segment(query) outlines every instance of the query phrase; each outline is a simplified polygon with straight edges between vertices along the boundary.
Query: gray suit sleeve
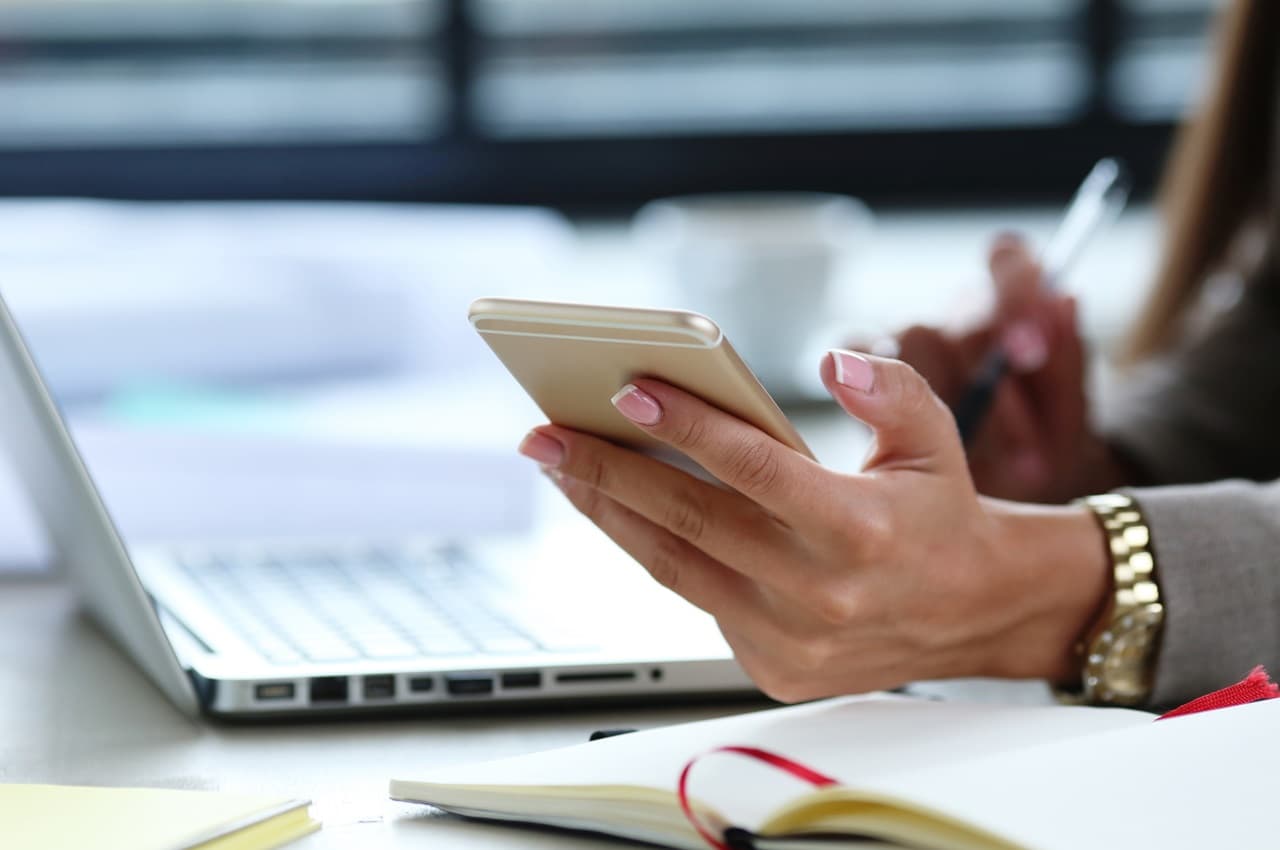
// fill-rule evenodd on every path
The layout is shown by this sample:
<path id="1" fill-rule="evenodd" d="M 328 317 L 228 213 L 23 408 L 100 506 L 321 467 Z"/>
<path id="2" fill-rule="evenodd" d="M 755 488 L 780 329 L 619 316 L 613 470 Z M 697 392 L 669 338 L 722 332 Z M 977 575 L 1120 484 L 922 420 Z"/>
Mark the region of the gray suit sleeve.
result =
<path id="1" fill-rule="evenodd" d="M 1170 355 L 1145 366 L 1124 384 L 1103 427 L 1108 437 L 1144 474 L 1144 483 L 1163 484 L 1191 483 L 1236 478 L 1264 481 L 1280 478 L 1280 351 L 1280 286 L 1273 264 L 1264 275 L 1246 287 L 1238 302 L 1214 322 L 1208 331 Z"/>
<path id="2" fill-rule="evenodd" d="M 1151 702 L 1157 707 L 1170 707 L 1242 679 L 1256 664 L 1266 664 L 1272 673 L 1280 673 L 1280 481 L 1264 484 L 1242 481 L 1225 481 L 1211 484 L 1135 489 L 1127 491 L 1141 506 L 1150 528 L 1166 615 L 1156 669 L 1155 689 Z"/>
<path id="3" fill-rule="evenodd" d="M 1128 387 L 1107 431 L 1110 440 L 1138 464 L 1149 484 L 1164 485 L 1127 491 L 1139 502 L 1150 525 L 1166 615 L 1152 704 L 1163 708 L 1238 681 L 1257 663 L 1280 673 L 1280 480 L 1280 414 L 1280 291 L 1273 263 L 1206 332 L 1139 376 Z"/>

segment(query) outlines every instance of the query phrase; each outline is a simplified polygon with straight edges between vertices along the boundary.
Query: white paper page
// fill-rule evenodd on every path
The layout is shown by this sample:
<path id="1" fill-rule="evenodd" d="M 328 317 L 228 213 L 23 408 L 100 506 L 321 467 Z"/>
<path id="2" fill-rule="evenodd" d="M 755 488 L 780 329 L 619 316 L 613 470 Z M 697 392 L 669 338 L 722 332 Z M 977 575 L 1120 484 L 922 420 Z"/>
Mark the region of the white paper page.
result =
<path id="1" fill-rule="evenodd" d="M 421 800 L 483 803 L 484 794 L 468 795 L 426 785 L 538 786 L 631 785 L 674 792 L 681 769 L 692 758 L 719 745 L 755 745 L 789 757 L 850 784 L 866 783 L 891 772 L 906 779 L 928 775 L 942 766 L 1051 741 L 1075 739 L 1107 730 L 1149 725 L 1154 716 L 1137 711 L 1049 706 L 999 706 L 904 699 L 880 695 L 837 699 L 627 735 L 559 750 L 483 764 L 431 770 L 414 781 L 392 782 L 392 797 Z M 811 790 L 778 772 L 729 754 L 708 759 L 694 771 L 691 794 L 716 809 L 733 823 L 752 827 L 794 795 Z"/>
<path id="2" fill-rule="evenodd" d="M 975 761 L 942 765 L 916 775 L 897 774 L 884 777 L 874 787 L 981 826 L 1031 850 L 1079 850 L 1083 848 L 1155 848 L 1159 850 L 1197 850 L 1277 846 L 1274 819 L 1277 790 L 1276 767 L 1280 762 L 1280 699 L 1119 729 L 1105 734 L 989 756 Z M 851 786 L 860 784 L 848 770 L 841 775 Z"/>

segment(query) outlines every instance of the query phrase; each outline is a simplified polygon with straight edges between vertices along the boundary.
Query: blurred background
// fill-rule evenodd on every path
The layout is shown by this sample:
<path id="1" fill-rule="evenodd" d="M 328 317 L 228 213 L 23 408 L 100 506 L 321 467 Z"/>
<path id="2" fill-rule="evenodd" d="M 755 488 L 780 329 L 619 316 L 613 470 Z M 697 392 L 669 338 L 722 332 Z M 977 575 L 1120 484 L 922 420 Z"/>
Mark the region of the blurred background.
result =
<path id="1" fill-rule="evenodd" d="M 1205 30 L 1214 0 L 645 0 L 23 0 L 3 0 L 0 13 L 0 192 L 7 194 L 87 194 L 124 198 L 283 198 L 532 203 L 568 207 L 627 207 L 660 195 L 721 190 L 809 188 L 853 193 L 872 203 L 971 202 L 1057 200 L 1102 150 L 1127 157 L 1149 188 L 1174 123 L 1194 99 L 1206 58 Z"/>
<path id="2" fill-rule="evenodd" d="M 705 193 L 822 193 L 851 196 L 847 226 L 806 269 L 811 317 L 794 329 L 793 360 L 814 372 L 808 352 L 855 337 L 866 339 L 912 322 L 956 322 L 984 307 L 983 247 L 997 229 L 1017 228 L 1042 241 L 1083 176 L 1100 156 L 1123 156 L 1136 176 L 1137 200 L 1073 270 L 1087 333 L 1102 352 L 1120 335 L 1144 294 L 1158 242 L 1150 198 L 1176 124 L 1195 105 L 1207 69 L 1212 0 L 85 0 L 0 0 L 0 284 L 130 541 L 180 537 L 334 534 L 487 533 L 537 525 L 539 483 L 512 449 L 539 414 L 469 330 L 464 309 L 473 296 L 500 295 L 696 307 L 667 235 L 632 215 L 655 198 Z M 0 566 L 38 566 L 47 553 L 17 485 L 0 473 Z M 856 467 L 859 452 L 821 449 L 849 438 L 823 411 L 806 419 L 812 385 L 776 382 L 823 460 Z M 801 271 L 780 267 L 760 286 L 795 287 Z"/>

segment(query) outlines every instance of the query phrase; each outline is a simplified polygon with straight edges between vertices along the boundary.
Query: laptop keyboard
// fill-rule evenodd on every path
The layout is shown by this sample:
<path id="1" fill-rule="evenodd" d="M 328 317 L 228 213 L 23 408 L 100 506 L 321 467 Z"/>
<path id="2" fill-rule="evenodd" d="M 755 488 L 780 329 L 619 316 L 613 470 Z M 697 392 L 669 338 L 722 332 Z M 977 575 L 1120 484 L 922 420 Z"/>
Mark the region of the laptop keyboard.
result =
<path id="1" fill-rule="evenodd" d="M 180 557 L 179 568 L 204 592 L 231 626 L 266 659 L 279 664 L 490 654 L 497 655 L 590 650 L 590 644 L 520 620 L 508 605 L 497 604 L 504 590 L 499 579 L 451 547 L 404 551 L 379 549 L 355 554 L 350 552 L 253 550 Z"/>

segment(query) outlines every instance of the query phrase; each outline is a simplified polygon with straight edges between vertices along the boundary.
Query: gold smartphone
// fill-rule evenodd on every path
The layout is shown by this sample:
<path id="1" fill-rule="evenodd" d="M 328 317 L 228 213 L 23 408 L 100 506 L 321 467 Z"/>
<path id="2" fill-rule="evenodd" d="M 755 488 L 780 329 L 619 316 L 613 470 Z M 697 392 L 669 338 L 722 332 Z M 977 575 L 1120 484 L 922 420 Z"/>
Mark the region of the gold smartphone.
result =
<path id="1" fill-rule="evenodd" d="M 696 313 L 674 310 L 629 308 L 483 297 L 472 304 L 468 314 L 473 327 L 552 422 L 642 450 L 660 447 L 657 442 L 618 413 L 610 401 L 614 394 L 634 378 L 653 378 L 674 385 L 751 424 L 807 457 L 814 457 L 802 438 L 713 321 Z"/>

